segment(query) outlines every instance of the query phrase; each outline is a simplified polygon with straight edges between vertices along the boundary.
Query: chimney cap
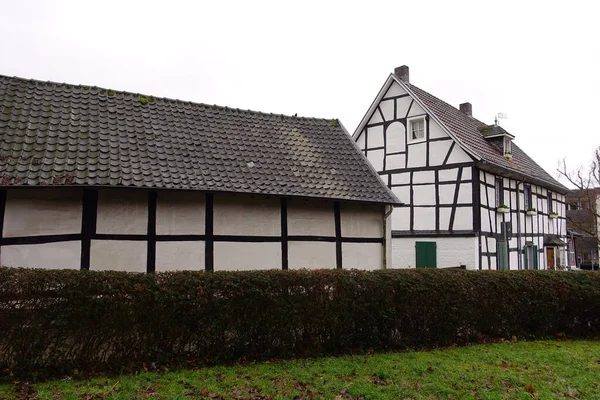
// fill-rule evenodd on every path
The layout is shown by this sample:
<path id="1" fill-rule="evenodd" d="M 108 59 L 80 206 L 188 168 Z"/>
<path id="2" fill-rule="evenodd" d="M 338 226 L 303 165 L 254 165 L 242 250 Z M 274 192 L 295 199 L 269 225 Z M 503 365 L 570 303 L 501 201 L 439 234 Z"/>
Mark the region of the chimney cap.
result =
<path id="1" fill-rule="evenodd" d="M 409 67 L 405 65 L 402 65 L 402 66 L 395 68 L 394 73 L 395 76 L 402 81 L 406 83 L 409 83 Z"/>
<path id="2" fill-rule="evenodd" d="M 468 102 L 460 104 L 459 109 L 461 112 L 471 117 L 472 117 L 472 104 Z"/>

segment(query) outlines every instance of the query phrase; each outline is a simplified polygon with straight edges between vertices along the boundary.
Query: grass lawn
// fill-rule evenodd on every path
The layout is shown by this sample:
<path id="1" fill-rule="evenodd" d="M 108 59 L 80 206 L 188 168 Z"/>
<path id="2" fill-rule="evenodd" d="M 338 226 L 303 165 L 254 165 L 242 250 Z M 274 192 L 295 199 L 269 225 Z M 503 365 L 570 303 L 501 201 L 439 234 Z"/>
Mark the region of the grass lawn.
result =
<path id="1" fill-rule="evenodd" d="M 218 367 L 162 373 L 152 373 L 77 381 L 66 379 L 32 385 L 22 382 L 0 385 L 0 399 L 38 398 L 43 399 L 184 399 L 195 398 L 218 399 L 396 399 L 402 398 L 423 399 L 500 399 L 559 398 L 600 399 L 600 341 L 540 341 L 536 342 L 501 343 L 431 351 L 380 354 L 266 363 L 242 366 Z"/>

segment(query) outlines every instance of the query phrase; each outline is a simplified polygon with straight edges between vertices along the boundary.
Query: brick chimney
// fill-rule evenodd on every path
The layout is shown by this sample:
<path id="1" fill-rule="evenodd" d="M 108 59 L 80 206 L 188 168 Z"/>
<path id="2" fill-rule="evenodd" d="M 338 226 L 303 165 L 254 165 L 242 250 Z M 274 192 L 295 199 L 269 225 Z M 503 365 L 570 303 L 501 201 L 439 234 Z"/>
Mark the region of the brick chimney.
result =
<path id="1" fill-rule="evenodd" d="M 472 104 L 467 102 L 468 103 L 461 103 L 459 107 L 460 111 L 470 117 L 472 117 Z"/>
<path id="2" fill-rule="evenodd" d="M 395 68 L 394 72 L 395 76 L 405 83 L 409 83 L 409 67 L 405 65 Z"/>

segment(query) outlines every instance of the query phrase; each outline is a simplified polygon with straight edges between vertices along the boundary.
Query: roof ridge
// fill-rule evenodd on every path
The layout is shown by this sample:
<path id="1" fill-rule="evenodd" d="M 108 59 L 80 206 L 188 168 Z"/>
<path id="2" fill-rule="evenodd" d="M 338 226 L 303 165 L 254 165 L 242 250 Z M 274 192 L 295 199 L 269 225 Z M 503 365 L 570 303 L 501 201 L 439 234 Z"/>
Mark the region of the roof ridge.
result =
<path id="1" fill-rule="evenodd" d="M 99 90 L 112 91 L 115 93 L 145 97 L 150 97 L 158 100 L 179 102 L 195 106 L 202 106 L 248 113 L 253 114 L 257 114 L 267 116 L 276 116 L 285 118 L 305 120 L 323 121 L 330 123 L 335 120 L 339 122 L 339 118 L 324 118 L 308 117 L 293 115 L 289 115 L 278 113 L 269 113 L 262 111 L 218 105 L 192 101 L 188 100 L 183 100 L 166 97 L 155 96 L 151 94 L 137 93 L 121 90 L 117 90 L 110 88 L 101 87 L 96 85 L 92 86 L 83 84 L 76 84 L 52 81 L 45 81 L 33 78 L 24 78 L 16 76 L 11 76 L 0 74 L 0 79 L 6 79 L 11 81 L 16 80 L 26 82 L 30 82 L 63 86 L 74 88 L 94 88 Z"/>

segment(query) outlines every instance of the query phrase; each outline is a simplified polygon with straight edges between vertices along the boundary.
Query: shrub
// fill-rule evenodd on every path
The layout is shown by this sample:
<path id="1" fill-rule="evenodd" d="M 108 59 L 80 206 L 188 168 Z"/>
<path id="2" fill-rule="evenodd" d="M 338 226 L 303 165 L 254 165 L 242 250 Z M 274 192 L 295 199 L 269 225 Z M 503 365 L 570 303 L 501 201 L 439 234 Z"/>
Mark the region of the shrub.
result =
<path id="1" fill-rule="evenodd" d="M 116 372 L 152 366 L 206 365 L 221 362 L 329 355 L 368 350 L 395 350 L 408 348 L 441 346 L 510 337 L 535 338 L 565 334 L 574 338 L 598 335 L 600 328 L 600 275 L 592 273 L 563 273 L 540 271 L 502 271 L 388 270 L 369 272 L 353 270 L 226 272 L 211 273 L 183 272 L 148 274 L 85 271 L 16 269 L 0 268 L 0 369 L 14 375 L 43 377 L 74 373 Z"/>

